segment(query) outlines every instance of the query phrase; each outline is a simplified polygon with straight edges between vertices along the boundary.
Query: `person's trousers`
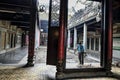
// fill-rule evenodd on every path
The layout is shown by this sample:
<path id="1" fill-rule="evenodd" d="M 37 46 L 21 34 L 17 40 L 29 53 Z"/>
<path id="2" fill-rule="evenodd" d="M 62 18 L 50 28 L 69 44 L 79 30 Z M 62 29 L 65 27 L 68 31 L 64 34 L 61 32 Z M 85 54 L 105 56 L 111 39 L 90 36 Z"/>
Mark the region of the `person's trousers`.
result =
<path id="1" fill-rule="evenodd" d="M 84 52 L 80 52 L 79 55 L 79 60 L 80 64 L 82 64 L 83 66 L 84 60 Z"/>

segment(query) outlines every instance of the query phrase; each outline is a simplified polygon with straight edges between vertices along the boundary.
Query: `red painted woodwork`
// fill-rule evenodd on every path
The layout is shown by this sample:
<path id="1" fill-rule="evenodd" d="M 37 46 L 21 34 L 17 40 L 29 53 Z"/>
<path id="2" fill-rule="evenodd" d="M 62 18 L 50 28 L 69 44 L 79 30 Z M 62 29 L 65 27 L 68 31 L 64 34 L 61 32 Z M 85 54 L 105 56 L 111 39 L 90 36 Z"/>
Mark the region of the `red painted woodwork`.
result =
<path id="1" fill-rule="evenodd" d="M 112 39 L 112 27 L 113 29 L 112 20 L 113 19 L 112 12 L 112 0 L 110 0 L 108 4 L 110 5 L 108 5 L 109 7 L 109 15 L 108 13 L 109 17 L 109 24 L 108 37 L 108 61 L 109 59 L 112 63 L 112 44 L 113 46 Z"/>
<path id="2" fill-rule="evenodd" d="M 66 22 L 65 24 L 65 18 L 66 16 L 64 14 L 65 11 L 63 10 L 65 9 L 64 6 L 65 6 L 64 1 L 62 3 L 62 0 L 61 1 L 61 5 L 60 9 L 61 7 L 60 14 L 60 27 L 59 36 L 58 49 L 58 58 L 59 60 L 63 60 L 64 58 L 64 50 L 65 52 L 64 48 L 65 36 L 65 26 Z"/>

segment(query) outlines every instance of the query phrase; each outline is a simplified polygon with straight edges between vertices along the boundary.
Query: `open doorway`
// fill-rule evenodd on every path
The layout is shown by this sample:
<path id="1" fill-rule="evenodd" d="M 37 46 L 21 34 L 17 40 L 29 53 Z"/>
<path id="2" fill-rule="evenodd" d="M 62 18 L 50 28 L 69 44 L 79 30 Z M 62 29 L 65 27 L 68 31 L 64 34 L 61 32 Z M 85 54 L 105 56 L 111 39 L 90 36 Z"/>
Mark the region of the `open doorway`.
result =
<path id="1" fill-rule="evenodd" d="M 98 68 L 102 67 L 101 64 L 101 54 L 104 54 L 102 53 L 101 52 L 101 34 L 102 30 L 101 21 L 102 16 L 101 9 L 101 3 L 99 2 L 93 1 L 77 0 L 73 0 L 75 1 L 68 0 L 68 14 L 67 31 L 67 35 L 68 33 L 67 39 L 66 60 L 65 68 L 68 69 L 74 69 L 91 68 Z"/>
<path id="2" fill-rule="evenodd" d="M 119 5 L 115 3 L 120 3 L 120 1 L 116 0 L 114 0 L 113 5 L 112 3 L 113 11 L 113 59 L 112 63 L 115 65 L 120 66 L 120 16 L 117 14 L 120 14 L 120 6 L 117 6 Z"/>
<path id="3" fill-rule="evenodd" d="M 36 55 L 35 53 L 36 57 L 36 63 L 46 63 L 47 49 L 48 35 L 48 27 L 49 13 L 49 2 L 51 1 L 47 0 L 39 0 L 39 5 L 38 6 L 39 10 L 38 8 L 39 12 L 38 10 L 39 21 L 39 25 L 40 33 L 39 37 L 38 37 L 36 33 L 36 38 L 39 38 L 38 40 L 40 40 L 37 42 L 40 42 L 36 44 L 39 45 L 38 49 L 36 51 Z"/>

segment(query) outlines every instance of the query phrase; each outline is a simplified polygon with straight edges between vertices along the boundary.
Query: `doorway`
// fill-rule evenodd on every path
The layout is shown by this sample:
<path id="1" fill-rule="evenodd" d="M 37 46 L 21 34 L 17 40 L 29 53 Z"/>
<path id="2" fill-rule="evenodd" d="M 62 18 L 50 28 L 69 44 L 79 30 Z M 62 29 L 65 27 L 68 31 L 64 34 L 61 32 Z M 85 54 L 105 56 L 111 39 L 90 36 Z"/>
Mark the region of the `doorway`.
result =
<path id="1" fill-rule="evenodd" d="M 111 7 L 106 4 L 110 4 L 112 2 L 100 1 L 84 1 L 86 0 L 80 1 L 81 0 L 74 1 L 67 0 L 69 1 L 50 0 L 51 5 L 50 10 L 51 11 L 49 17 L 50 15 L 50 26 L 55 22 L 58 26 L 59 32 L 57 54 L 57 59 L 54 57 L 54 63 L 52 59 L 51 62 L 52 63 L 53 62 L 57 67 L 57 71 L 56 76 L 59 80 L 59 78 L 76 77 L 81 77 L 100 76 L 105 76 L 109 73 L 111 69 L 112 51 L 112 46 L 111 42 L 112 37 L 111 32 L 110 32 L 112 28 L 110 26 L 112 25 L 108 15 L 106 19 L 106 14 L 111 15 L 111 11 L 109 9 L 107 12 L 106 8 Z M 80 55 L 78 53 L 77 47 L 79 43 L 82 44 L 83 48 L 83 51 L 82 60 L 80 60 Z M 59 9 L 57 5 L 57 9 L 54 9 L 54 5 L 58 3 L 59 1 L 60 7 L 60 11 L 58 11 Z M 55 12 L 59 17 L 59 19 L 52 16 Z M 89 73 L 91 75 L 86 75 Z M 54 55 L 52 55 L 53 58 Z"/>

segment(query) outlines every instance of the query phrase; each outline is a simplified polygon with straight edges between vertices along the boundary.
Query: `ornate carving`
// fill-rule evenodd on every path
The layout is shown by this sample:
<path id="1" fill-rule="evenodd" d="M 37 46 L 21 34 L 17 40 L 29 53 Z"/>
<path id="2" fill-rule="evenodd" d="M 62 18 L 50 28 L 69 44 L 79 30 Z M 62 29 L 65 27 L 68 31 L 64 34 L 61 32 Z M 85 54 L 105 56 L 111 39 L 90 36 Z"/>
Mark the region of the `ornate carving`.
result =
<path id="1" fill-rule="evenodd" d="M 88 5 L 86 5 L 86 7 L 75 12 L 73 16 L 69 19 L 68 23 L 69 23 L 68 27 L 70 28 L 80 24 L 81 23 L 90 19 L 91 18 L 97 17 L 96 18 L 98 22 L 101 20 L 101 3 L 96 3 L 92 2 Z"/>

